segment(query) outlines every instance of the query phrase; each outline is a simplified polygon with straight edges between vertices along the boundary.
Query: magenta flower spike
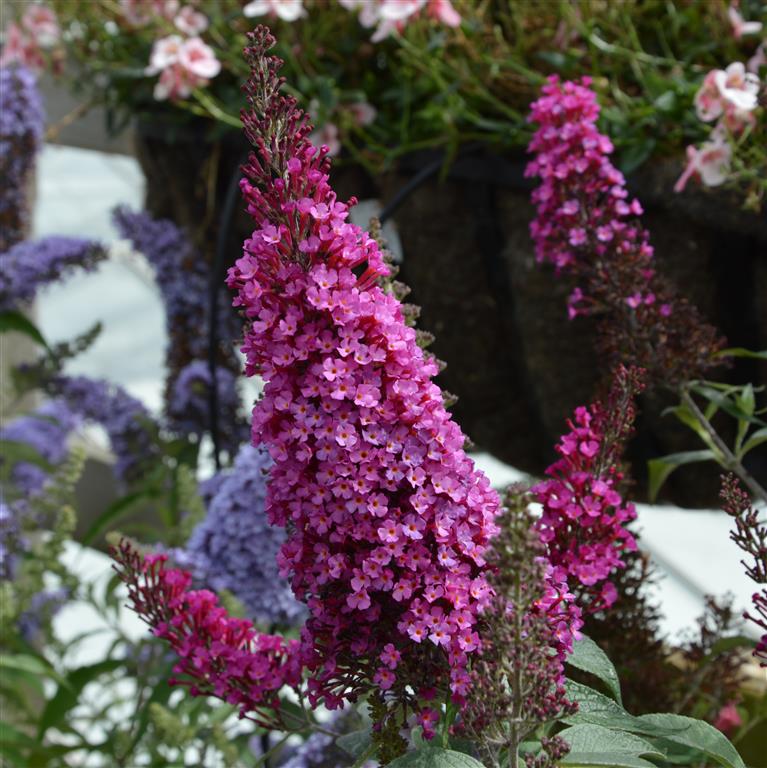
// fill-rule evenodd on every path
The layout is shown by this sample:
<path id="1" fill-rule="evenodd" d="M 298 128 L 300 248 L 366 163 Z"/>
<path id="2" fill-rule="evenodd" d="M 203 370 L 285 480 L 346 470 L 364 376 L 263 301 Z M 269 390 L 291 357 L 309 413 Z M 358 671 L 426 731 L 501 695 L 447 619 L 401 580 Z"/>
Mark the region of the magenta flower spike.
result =
<path id="1" fill-rule="evenodd" d="M 310 699 L 333 708 L 371 686 L 405 695 L 406 684 L 421 679 L 426 688 L 448 683 L 458 701 L 465 689 L 468 658 L 482 647 L 475 625 L 491 594 L 483 573 L 485 550 L 494 530 L 500 499 L 463 451 L 465 436 L 447 413 L 439 387 L 432 382 L 438 365 L 422 352 L 396 298 L 379 283 L 389 272 L 376 239 L 346 220 L 353 201 L 340 203 L 328 182 L 327 146 L 317 150 L 309 141 L 310 126 L 292 98 L 280 96 L 279 60 L 267 53 L 275 40 L 262 26 L 251 35 L 246 55 L 254 72 L 247 88 L 251 109 L 243 114 L 246 133 L 254 146 L 241 187 L 257 227 L 227 279 L 247 320 L 244 347 L 247 374 L 261 374 L 267 385 L 253 412 L 253 442 L 266 444 L 274 462 L 266 508 L 272 522 L 289 530 L 280 560 L 297 596 L 309 604 L 310 615 L 302 635 L 304 661 L 310 673 Z"/>
<path id="2" fill-rule="evenodd" d="M 308 138 L 312 128 L 293 98 L 280 95 L 279 60 L 268 53 L 275 41 L 265 27 L 256 28 L 245 51 L 253 73 L 246 87 L 250 108 L 241 115 L 253 147 L 240 188 L 257 226 L 227 278 L 246 320 L 244 344 L 247 374 L 264 377 L 264 393 L 253 409 L 253 443 L 265 445 L 273 460 L 265 509 L 271 523 L 287 530 L 278 560 L 297 598 L 307 604 L 309 615 L 297 646 L 257 633 L 250 623 L 227 618 L 210 593 L 190 591 L 190 575 L 158 560 L 144 560 L 126 543 L 115 554 L 137 610 L 182 655 L 181 671 L 194 682 L 193 693 L 219 696 L 240 706 L 244 716 L 274 701 L 279 682 L 298 685 L 297 667 L 306 674 L 309 703 L 335 709 L 369 691 L 418 714 L 427 736 L 433 735 L 436 708 L 425 703 L 440 694 L 462 704 L 469 688 L 469 659 L 482 651 L 477 621 L 493 595 L 485 576 L 485 552 L 495 531 L 500 498 L 464 452 L 465 436 L 449 415 L 440 389 L 432 380 L 439 368 L 424 352 L 389 286 L 381 281 L 390 273 L 378 244 L 371 235 L 346 220 L 353 201 L 341 203 L 328 183 L 328 147 L 315 148 Z"/>

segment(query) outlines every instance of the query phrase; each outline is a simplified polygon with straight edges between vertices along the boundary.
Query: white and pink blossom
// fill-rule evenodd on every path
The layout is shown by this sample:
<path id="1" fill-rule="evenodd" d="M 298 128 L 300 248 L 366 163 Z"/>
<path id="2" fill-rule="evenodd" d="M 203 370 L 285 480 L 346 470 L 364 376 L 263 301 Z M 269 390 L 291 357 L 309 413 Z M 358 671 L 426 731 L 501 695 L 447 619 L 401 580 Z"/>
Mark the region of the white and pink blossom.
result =
<path id="1" fill-rule="evenodd" d="M 684 171 L 674 186 L 674 192 L 682 192 L 690 178 L 699 178 L 704 185 L 712 187 L 722 185 L 726 180 L 730 170 L 732 150 L 728 142 L 719 135 L 715 135 L 713 139 L 702 144 L 699 148 L 691 145 L 687 147 L 687 165 Z"/>
<path id="2" fill-rule="evenodd" d="M 306 15 L 306 12 L 303 6 L 303 0 L 253 0 L 244 7 L 243 12 L 246 17 L 254 17 L 267 14 L 271 16 L 275 16 L 284 21 L 293 22 Z"/>
<path id="3" fill-rule="evenodd" d="M 732 29 L 733 35 L 737 41 L 747 35 L 758 34 L 762 29 L 762 23 L 758 21 L 745 21 L 738 8 L 736 3 L 732 3 L 728 8 L 728 16 Z"/>
<path id="4" fill-rule="evenodd" d="M 198 36 L 208 28 L 209 24 L 208 18 L 202 13 L 196 10 L 191 6 L 188 5 L 181 8 L 174 20 L 175 26 L 184 34 L 191 37 Z"/>

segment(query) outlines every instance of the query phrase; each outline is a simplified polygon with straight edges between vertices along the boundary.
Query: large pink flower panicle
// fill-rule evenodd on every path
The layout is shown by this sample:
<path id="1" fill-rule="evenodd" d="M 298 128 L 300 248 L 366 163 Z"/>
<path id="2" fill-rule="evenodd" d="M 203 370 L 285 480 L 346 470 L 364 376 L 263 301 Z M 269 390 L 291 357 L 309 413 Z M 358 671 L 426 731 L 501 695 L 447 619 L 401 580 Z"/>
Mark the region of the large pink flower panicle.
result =
<path id="1" fill-rule="evenodd" d="M 570 584 L 578 596 L 578 603 L 585 611 L 594 612 L 610 607 L 618 597 L 616 588 L 608 577 L 625 564 L 621 556 L 636 549 L 634 537 L 625 526 L 637 517 L 634 506 L 624 501 L 619 491 L 623 476 L 620 466 L 621 454 L 626 441 L 631 434 L 635 415 L 634 398 L 644 388 L 641 370 L 620 368 L 616 372 L 606 404 L 597 403 L 576 409 L 573 419 L 568 421 L 570 431 L 562 437 L 556 449 L 561 458 L 546 470 L 549 479 L 532 488 L 533 495 L 543 506 L 542 514 L 535 524 L 547 549 L 547 556 L 553 567 L 553 578 Z"/>
<path id="2" fill-rule="evenodd" d="M 496 528 L 499 498 L 463 450 L 465 437 L 446 410 L 441 390 L 432 381 L 439 366 L 422 351 L 397 299 L 377 283 L 388 271 L 376 239 L 346 220 L 351 203 L 340 203 L 328 182 L 327 148 L 315 149 L 308 140 L 310 126 L 292 98 L 280 96 L 279 60 L 267 54 L 274 41 L 263 26 L 251 34 L 247 55 L 254 73 L 247 88 L 251 108 L 242 118 L 254 147 L 241 188 L 257 226 L 227 279 L 249 323 L 243 348 L 249 374 L 260 373 L 267 385 L 253 412 L 253 440 L 267 446 L 274 461 L 266 508 L 273 523 L 286 527 L 289 535 L 281 553 L 282 568 L 291 575 L 294 593 L 309 605 L 310 617 L 302 633 L 303 658 L 310 672 L 309 691 L 312 702 L 334 707 L 373 687 L 422 712 L 427 734 L 433 725 L 434 712 L 422 709 L 418 699 L 447 686 L 458 702 L 468 693 L 468 660 L 482 648 L 476 624 L 491 595 L 483 570 L 485 549 Z"/>
<path id="3" fill-rule="evenodd" d="M 557 271 L 572 275 L 578 281 L 568 301 L 570 317 L 591 313 L 601 317 L 600 342 L 610 358 L 611 367 L 620 362 L 645 367 L 652 379 L 672 384 L 696 377 L 712 365 L 712 355 L 722 346 L 715 330 L 701 319 L 696 309 L 679 296 L 657 272 L 649 237 L 640 220 L 643 209 L 637 199 L 630 199 L 623 174 L 611 163 L 612 142 L 597 129 L 599 106 L 589 78 L 562 83 L 553 75 L 543 87 L 541 97 L 531 105 L 530 120 L 539 125 L 527 150 L 534 155 L 525 172 L 528 177 L 540 177 L 541 183 L 531 196 L 538 212 L 530 227 L 538 261 L 552 263 Z"/>
<path id="4" fill-rule="evenodd" d="M 128 595 L 135 611 L 151 628 L 154 635 L 167 641 L 179 658 L 171 684 L 188 685 L 193 696 L 215 696 L 239 708 L 242 715 L 267 727 L 281 727 L 278 692 L 285 686 L 297 687 L 302 679 L 298 641 L 259 633 L 249 620 L 230 617 L 211 591 L 190 589 L 192 577 L 187 571 L 167 567 L 167 555 L 141 555 L 128 540 L 123 540 L 112 552 L 118 574 L 128 588 Z"/>

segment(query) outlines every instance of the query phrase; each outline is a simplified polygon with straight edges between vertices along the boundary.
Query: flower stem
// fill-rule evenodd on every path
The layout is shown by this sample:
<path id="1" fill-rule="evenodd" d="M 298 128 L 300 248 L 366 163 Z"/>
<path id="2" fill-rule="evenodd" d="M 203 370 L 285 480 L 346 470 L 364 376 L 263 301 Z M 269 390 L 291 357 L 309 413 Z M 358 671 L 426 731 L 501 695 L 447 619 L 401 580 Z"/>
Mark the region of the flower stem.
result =
<path id="1" fill-rule="evenodd" d="M 727 469 L 735 473 L 759 500 L 767 505 L 767 492 L 743 465 L 739 459 L 735 456 L 697 405 L 687 389 L 683 387 L 681 397 L 683 402 L 695 416 L 722 457 L 721 464 Z"/>

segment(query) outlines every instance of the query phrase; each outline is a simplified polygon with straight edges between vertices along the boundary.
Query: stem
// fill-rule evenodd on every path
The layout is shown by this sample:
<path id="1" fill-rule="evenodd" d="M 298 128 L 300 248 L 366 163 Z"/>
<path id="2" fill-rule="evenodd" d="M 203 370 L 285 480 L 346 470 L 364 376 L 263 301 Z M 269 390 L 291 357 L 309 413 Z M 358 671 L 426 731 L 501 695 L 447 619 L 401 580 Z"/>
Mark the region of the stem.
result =
<path id="1" fill-rule="evenodd" d="M 763 503 L 767 504 L 767 492 L 742 464 L 722 439 L 697 405 L 687 389 L 682 389 L 681 400 L 694 414 L 714 445 L 724 458 L 720 463 L 725 468 L 735 473 L 757 498 L 761 499 Z"/>
<path id="2" fill-rule="evenodd" d="M 519 745 L 522 739 L 518 722 L 521 717 L 523 704 L 522 699 L 522 663 L 517 651 L 514 667 L 512 691 L 513 702 L 510 723 L 508 754 L 509 768 L 519 768 Z M 515 576 L 513 600 L 514 604 L 514 644 L 518 650 L 521 646 L 521 591 L 520 576 L 518 572 Z"/>

